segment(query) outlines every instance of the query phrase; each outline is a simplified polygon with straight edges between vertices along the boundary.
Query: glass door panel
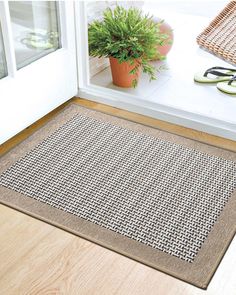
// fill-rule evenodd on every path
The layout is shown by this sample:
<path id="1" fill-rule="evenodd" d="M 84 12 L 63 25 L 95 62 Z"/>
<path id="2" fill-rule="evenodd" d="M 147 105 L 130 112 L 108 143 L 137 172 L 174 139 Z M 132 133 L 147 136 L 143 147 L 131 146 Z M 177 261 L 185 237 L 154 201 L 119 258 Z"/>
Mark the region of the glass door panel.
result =
<path id="1" fill-rule="evenodd" d="M 14 42 L 15 52 L 17 67 L 19 69 L 48 54 L 56 50 L 61 47 L 58 13 L 57 1 L 9 1 L 9 5 L 11 20 Z"/>
<path id="2" fill-rule="evenodd" d="M 1 22 L 0 25 L 0 79 L 6 76 L 7 74 L 7 70 L 5 54 L 3 40 L 2 33 Z"/>

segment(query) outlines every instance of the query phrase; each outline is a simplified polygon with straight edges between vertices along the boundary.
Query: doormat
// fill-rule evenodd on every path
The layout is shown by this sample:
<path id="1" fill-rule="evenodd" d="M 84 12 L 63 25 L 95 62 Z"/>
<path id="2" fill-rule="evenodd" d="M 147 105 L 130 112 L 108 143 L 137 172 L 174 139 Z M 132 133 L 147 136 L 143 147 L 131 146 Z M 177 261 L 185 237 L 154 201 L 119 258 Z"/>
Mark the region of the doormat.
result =
<path id="1" fill-rule="evenodd" d="M 235 233 L 236 227 L 236 153 L 217 148 L 139 124 L 94 111 L 72 104 L 50 122 L 1 158 L 0 183 L 0 202 L 106 247 L 199 287 L 206 288 Z"/>

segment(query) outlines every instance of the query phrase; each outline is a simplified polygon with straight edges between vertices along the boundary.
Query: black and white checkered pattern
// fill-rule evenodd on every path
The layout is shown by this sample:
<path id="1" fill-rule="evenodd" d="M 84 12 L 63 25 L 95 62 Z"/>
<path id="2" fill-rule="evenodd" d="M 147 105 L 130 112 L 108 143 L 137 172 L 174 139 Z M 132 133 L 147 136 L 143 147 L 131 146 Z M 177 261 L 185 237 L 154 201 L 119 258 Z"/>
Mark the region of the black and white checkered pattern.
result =
<path id="1" fill-rule="evenodd" d="M 236 186 L 236 163 L 231 161 L 207 154 L 176 144 L 105 122 L 81 115 L 76 115 L 8 169 L 0 177 L 0 184 L 52 206 L 75 215 L 147 245 L 175 256 L 192 263 L 194 259 Z"/>

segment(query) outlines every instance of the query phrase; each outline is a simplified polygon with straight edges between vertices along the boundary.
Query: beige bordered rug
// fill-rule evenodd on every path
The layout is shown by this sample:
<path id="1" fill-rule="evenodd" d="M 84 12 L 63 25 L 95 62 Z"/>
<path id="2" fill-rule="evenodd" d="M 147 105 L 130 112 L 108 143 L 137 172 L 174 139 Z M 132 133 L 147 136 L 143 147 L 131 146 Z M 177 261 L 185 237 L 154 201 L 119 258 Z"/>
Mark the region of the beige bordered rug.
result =
<path id="1" fill-rule="evenodd" d="M 1 158 L 0 183 L 0 202 L 113 250 L 201 288 L 206 288 L 235 233 L 236 227 L 236 154 L 228 151 L 207 145 L 175 135 L 84 108 L 72 104 L 50 122 Z"/>

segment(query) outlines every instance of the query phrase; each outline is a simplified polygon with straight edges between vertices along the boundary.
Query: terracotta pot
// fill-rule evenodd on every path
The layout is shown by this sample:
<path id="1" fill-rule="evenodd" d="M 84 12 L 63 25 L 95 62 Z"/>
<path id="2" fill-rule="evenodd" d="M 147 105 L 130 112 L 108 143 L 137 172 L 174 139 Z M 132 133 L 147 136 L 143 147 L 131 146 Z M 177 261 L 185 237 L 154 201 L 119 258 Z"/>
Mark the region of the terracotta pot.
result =
<path id="1" fill-rule="evenodd" d="M 157 45 L 157 56 L 152 60 L 158 60 L 159 58 L 159 54 L 162 56 L 166 56 L 171 49 L 173 44 L 174 36 L 173 31 L 171 27 L 168 23 L 164 22 L 160 25 L 160 32 L 168 35 L 169 37 L 169 38 L 165 40 L 163 46 Z M 154 21 L 158 23 L 158 22 L 162 21 L 158 18 L 154 18 Z"/>
<path id="2" fill-rule="evenodd" d="M 141 73 L 141 67 L 139 67 L 138 71 L 134 74 L 129 74 L 132 69 L 138 64 L 138 60 L 134 62 L 131 66 L 129 62 L 125 62 L 119 63 L 117 58 L 111 57 L 108 59 L 110 60 L 111 70 L 112 74 L 113 84 L 120 87 L 128 88 L 132 87 L 132 83 L 136 78 L 137 82 L 139 78 Z"/>

